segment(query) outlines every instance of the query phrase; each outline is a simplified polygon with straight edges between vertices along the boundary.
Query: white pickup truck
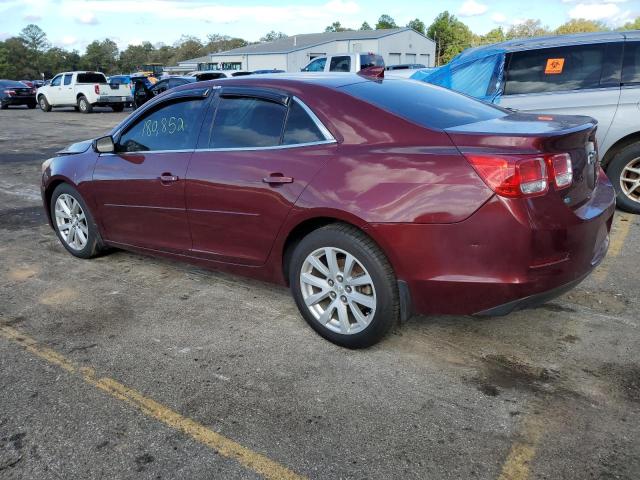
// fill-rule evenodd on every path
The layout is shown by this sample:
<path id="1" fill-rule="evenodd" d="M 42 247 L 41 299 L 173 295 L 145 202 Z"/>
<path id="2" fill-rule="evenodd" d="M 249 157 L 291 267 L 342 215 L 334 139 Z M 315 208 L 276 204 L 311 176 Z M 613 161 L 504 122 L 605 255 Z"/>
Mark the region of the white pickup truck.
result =
<path id="1" fill-rule="evenodd" d="M 300 70 L 303 72 L 349 72 L 356 73 L 366 68 L 376 67 L 384 69 L 385 65 L 383 58 L 377 54 L 369 52 L 370 53 L 345 53 L 335 54 L 317 57 L 310 61 L 305 67 Z"/>
<path id="2" fill-rule="evenodd" d="M 125 105 L 133 101 L 130 90 L 121 85 L 115 84 L 110 85 L 102 72 L 77 71 L 60 73 L 53 78 L 50 83 L 37 89 L 36 97 L 41 109 L 45 112 L 51 111 L 52 107 L 67 107 L 72 106 L 82 113 L 90 113 L 95 106 L 108 106 L 117 112 L 123 111 Z"/>

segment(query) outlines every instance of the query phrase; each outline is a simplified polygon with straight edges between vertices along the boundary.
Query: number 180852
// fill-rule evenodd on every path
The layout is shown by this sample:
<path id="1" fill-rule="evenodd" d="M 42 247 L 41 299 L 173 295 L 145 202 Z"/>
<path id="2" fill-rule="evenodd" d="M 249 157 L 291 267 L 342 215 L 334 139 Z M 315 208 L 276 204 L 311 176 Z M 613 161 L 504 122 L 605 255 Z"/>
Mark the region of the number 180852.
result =
<path id="1" fill-rule="evenodd" d="M 163 117 L 159 119 L 149 119 L 144 122 L 142 133 L 143 136 L 155 136 L 167 134 L 170 135 L 186 131 L 186 124 L 182 118 L 172 116 L 170 117 Z"/>

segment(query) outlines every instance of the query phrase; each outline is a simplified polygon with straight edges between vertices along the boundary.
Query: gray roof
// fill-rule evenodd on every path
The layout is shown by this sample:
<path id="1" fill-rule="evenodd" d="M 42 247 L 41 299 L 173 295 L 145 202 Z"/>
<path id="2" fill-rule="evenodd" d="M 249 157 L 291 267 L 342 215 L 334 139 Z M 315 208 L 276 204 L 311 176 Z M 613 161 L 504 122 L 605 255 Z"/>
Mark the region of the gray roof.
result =
<path id="1" fill-rule="evenodd" d="M 640 39 L 640 30 L 627 31 L 583 33 L 564 35 L 555 35 L 518 39 L 467 49 L 456 58 L 460 60 L 468 55 L 488 51 L 500 50 L 508 52 L 569 45 L 617 41 L 622 41 L 626 38 L 636 40 Z"/>
<path id="2" fill-rule="evenodd" d="M 409 30 L 412 30 L 407 27 L 390 29 L 359 31 L 330 32 L 306 34 L 300 34 L 291 36 L 270 42 L 266 42 L 249 45 L 222 52 L 209 54 L 213 56 L 223 55 L 254 54 L 262 54 L 287 53 L 312 47 L 335 41 L 377 39 Z"/>
<path id="3" fill-rule="evenodd" d="M 199 57 L 178 62 L 178 64 L 192 64 L 205 63 L 209 62 L 210 58 L 208 54 L 205 56 Z"/>

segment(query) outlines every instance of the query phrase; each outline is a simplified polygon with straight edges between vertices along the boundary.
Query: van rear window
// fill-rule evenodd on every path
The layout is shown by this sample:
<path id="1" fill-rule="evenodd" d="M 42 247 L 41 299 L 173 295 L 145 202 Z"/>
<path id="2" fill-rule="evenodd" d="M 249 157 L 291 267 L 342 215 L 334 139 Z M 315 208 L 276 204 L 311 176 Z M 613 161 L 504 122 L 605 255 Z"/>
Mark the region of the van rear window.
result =
<path id="1" fill-rule="evenodd" d="M 106 78 L 103 74 L 97 73 L 82 73 L 77 75 L 77 83 L 93 83 L 106 84 L 107 82 Z"/>
<path id="2" fill-rule="evenodd" d="M 441 87 L 413 80 L 396 80 L 386 79 L 380 82 L 367 81 L 344 86 L 342 90 L 351 95 L 413 122 L 428 128 L 445 129 L 471 123 L 503 117 L 507 115 L 504 110 Z"/>

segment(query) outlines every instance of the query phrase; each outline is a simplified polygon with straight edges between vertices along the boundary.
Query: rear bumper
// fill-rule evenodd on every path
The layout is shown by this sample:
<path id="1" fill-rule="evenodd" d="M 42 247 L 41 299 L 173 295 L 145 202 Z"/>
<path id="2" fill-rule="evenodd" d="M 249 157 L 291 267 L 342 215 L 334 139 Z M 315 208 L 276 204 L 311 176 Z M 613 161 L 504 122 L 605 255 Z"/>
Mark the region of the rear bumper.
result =
<path id="1" fill-rule="evenodd" d="M 98 97 L 96 104 L 100 105 L 121 104 L 129 103 L 133 101 L 133 97 L 130 95 L 124 95 L 120 96 L 102 96 Z"/>
<path id="2" fill-rule="evenodd" d="M 0 102 L 5 105 L 23 105 L 36 104 L 37 102 L 35 96 L 26 96 L 24 97 L 7 97 L 3 98 Z"/>
<path id="3" fill-rule="evenodd" d="M 527 200 L 508 200 L 495 196 L 466 220 L 452 224 L 372 224 L 372 233 L 389 256 L 397 276 L 408 284 L 413 312 L 424 314 L 505 314 L 513 310 L 530 306 L 561 294 L 579 283 L 602 261 L 607 251 L 611 225 L 615 208 L 615 195 L 610 182 L 602 175 L 589 201 L 576 210 L 564 205 L 561 199 L 552 197 Z"/>

